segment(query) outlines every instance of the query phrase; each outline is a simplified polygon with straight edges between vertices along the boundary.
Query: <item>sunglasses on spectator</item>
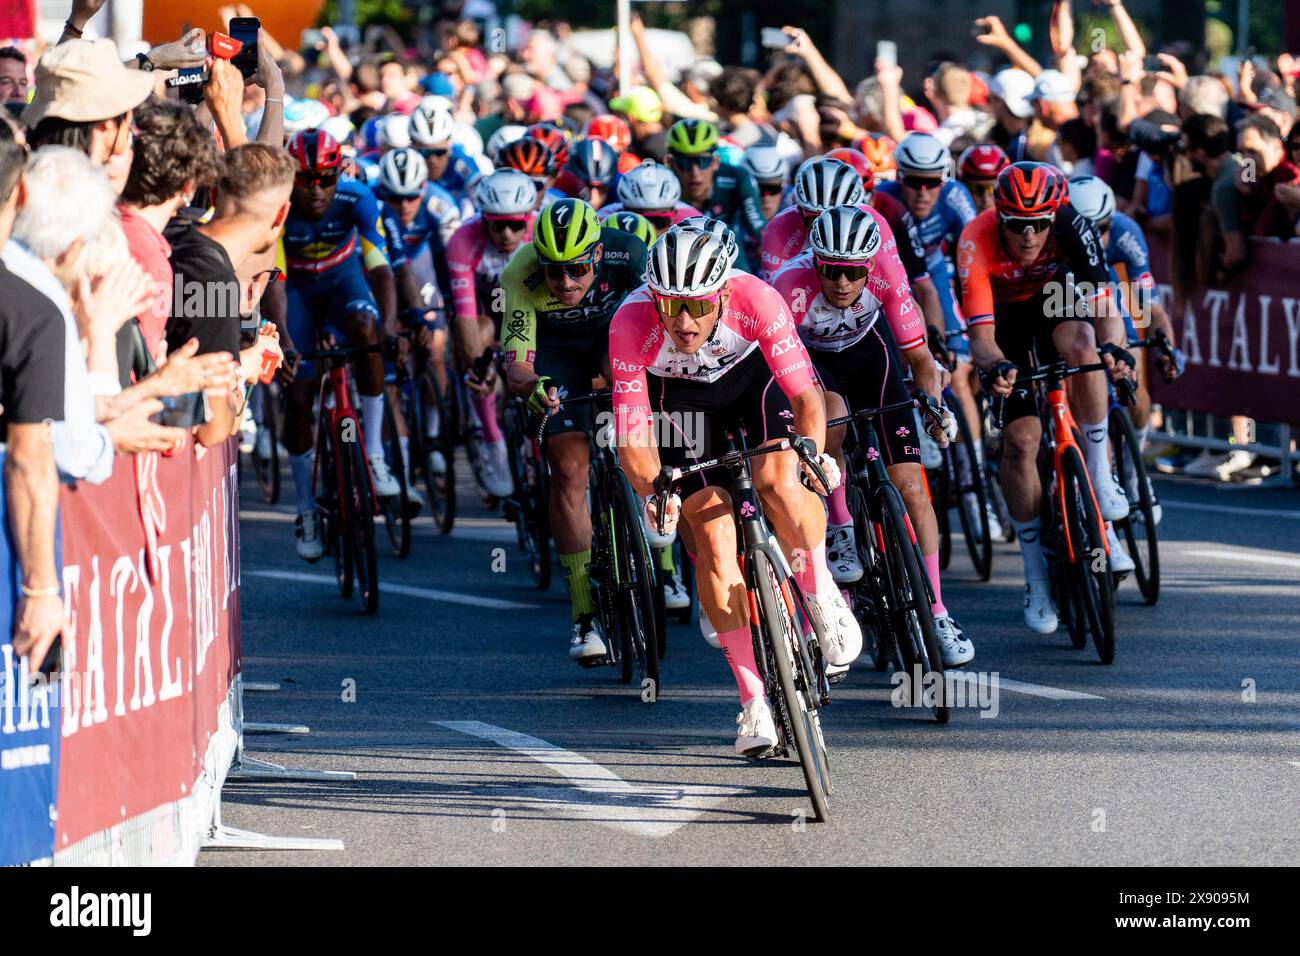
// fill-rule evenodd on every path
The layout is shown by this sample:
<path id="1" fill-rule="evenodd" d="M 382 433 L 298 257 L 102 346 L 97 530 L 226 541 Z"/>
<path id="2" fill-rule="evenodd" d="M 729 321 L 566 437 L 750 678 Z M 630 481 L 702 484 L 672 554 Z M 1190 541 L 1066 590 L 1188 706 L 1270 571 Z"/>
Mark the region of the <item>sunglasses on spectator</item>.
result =
<path id="1" fill-rule="evenodd" d="M 870 272 L 870 266 L 864 263 L 849 263 L 830 260 L 816 259 L 815 266 L 817 273 L 822 277 L 830 281 L 837 281 L 843 276 L 851 282 L 856 282 L 866 279 Z"/>
<path id="2" fill-rule="evenodd" d="M 441 158 L 447 156 L 451 151 L 451 147 L 430 148 L 432 147 L 424 147 L 419 150 L 421 156 L 425 158 Z"/>
<path id="3" fill-rule="evenodd" d="M 656 307 L 659 313 L 666 318 L 675 318 L 684 310 L 692 317 L 698 319 L 708 315 L 716 309 L 719 301 L 719 296 L 715 295 L 701 298 L 695 298 L 664 296 L 655 296 Z"/>
<path id="4" fill-rule="evenodd" d="M 487 227 L 490 232 L 497 233 L 511 232 L 515 233 L 522 232 L 527 228 L 527 219 L 511 218 L 486 218 Z"/>
<path id="5" fill-rule="evenodd" d="M 670 164 L 683 171 L 688 171 L 692 169 L 707 170 L 712 164 L 714 156 L 713 151 L 696 155 L 688 155 L 670 152 L 669 159 Z"/>
<path id="6" fill-rule="evenodd" d="M 546 279 L 555 282 L 562 281 L 566 276 L 576 279 L 584 278 L 593 271 L 595 262 L 594 255 L 585 259 L 561 263 L 557 262 L 539 261 Z"/>
<path id="7" fill-rule="evenodd" d="M 759 182 L 758 187 L 761 194 L 765 196 L 778 195 L 785 191 L 785 184 L 781 182 L 771 182 L 765 183 Z"/>
<path id="8" fill-rule="evenodd" d="M 336 169 L 331 171 L 300 171 L 296 173 L 295 178 L 297 184 L 306 187 L 314 186 L 328 188 L 336 185 L 339 178 L 339 173 Z"/>
<path id="9" fill-rule="evenodd" d="M 999 216 L 999 222 L 1011 231 L 1017 233 L 1023 233 L 1027 231 L 1031 231 L 1036 234 L 1045 231 L 1052 223 L 1052 217 L 1019 217 Z"/>
<path id="10" fill-rule="evenodd" d="M 909 175 L 904 175 L 901 180 L 905 186 L 918 191 L 923 191 L 929 189 L 938 189 L 943 185 L 943 180 L 929 177 Z"/>

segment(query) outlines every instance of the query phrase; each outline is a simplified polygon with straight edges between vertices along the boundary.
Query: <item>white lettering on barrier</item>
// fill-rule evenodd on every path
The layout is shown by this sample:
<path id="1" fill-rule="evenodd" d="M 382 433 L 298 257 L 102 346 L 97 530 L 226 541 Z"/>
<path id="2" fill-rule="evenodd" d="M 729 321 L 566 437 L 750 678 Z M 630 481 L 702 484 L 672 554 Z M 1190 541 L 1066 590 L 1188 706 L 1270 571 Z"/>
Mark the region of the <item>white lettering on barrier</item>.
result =
<path id="1" fill-rule="evenodd" d="M 83 710 L 80 726 L 84 728 L 107 720 L 108 714 L 105 705 L 103 632 L 100 607 L 100 593 L 99 556 L 93 556 L 91 560 L 91 578 L 89 586 L 90 616 L 87 639 L 87 656 L 85 676 Z"/>
<path id="2" fill-rule="evenodd" d="M 1258 366 L 1258 371 L 1263 374 L 1276 375 L 1280 370 L 1280 356 L 1269 362 L 1269 325 L 1272 296 L 1265 294 L 1259 294 L 1260 306 L 1260 346 Z"/>
<path id="3" fill-rule="evenodd" d="M 1287 373 L 1288 377 L 1300 377 L 1300 368 L 1297 364 L 1297 344 L 1300 339 L 1300 312 L 1297 308 L 1297 299 L 1289 298 L 1283 298 L 1283 305 L 1286 318 L 1289 343 L 1289 364 Z"/>
<path id="4" fill-rule="evenodd" d="M 1247 372 L 1253 371 L 1249 356 L 1249 347 L 1245 316 L 1247 295 L 1243 294 L 1238 297 L 1237 307 L 1234 314 L 1232 342 L 1230 349 L 1227 365 L 1229 369 Z M 1238 351 L 1241 356 L 1238 361 Z"/>
<path id="5" fill-rule="evenodd" d="M 179 656 L 175 659 L 175 672 L 170 669 L 170 645 L 174 616 L 170 586 L 170 557 L 173 548 L 169 545 L 160 545 L 157 552 L 160 569 L 159 591 L 162 597 L 164 616 L 160 640 L 160 655 L 162 678 L 158 699 L 163 701 L 173 699 L 181 695 L 181 662 Z"/>
<path id="6" fill-rule="evenodd" d="M 1205 304 L 1210 308 L 1210 357 L 1207 365 L 1214 367 L 1221 367 L 1222 363 L 1219 358 L 1219 319 L 1223 308 L 1228 302 L 1228 293 L 1223 290 L 1211 289 L 1206 292 L 1204 298 Z"/>
<path id="7" fill-rule="evenodd" d="M 114 614 L 116 646 L 116 697 L 113 712 L 115 717 L 124 716 L 126 712 L 124 702 L 126 656 L 124 648 L 123 622 L 127 580 L 136 577 L 135 563 L 130 556 L 121 555 L 113 563 L 109 576 L 109 595 L 114 601 Z M 133 593 L 136 589 L 135 581 L 131 580 L 129 592 Z"/>

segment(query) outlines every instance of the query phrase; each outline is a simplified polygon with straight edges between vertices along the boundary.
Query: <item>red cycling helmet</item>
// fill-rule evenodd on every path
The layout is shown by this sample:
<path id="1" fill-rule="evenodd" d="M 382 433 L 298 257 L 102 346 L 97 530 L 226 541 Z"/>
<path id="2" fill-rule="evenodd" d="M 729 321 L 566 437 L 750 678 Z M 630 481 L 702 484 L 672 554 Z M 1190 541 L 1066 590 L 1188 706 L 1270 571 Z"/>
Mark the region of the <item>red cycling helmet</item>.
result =
<path id="1" fill-rule="evenodd" d="M 994 144 L 978 144 L 967 148 L 961 155 L 958 162 L 958 176 L 960 180 L 975 179 L 992 180 L 1005 168 L 1010 164 L 1009 158 L 1002 148 Z"/>
<path id="2" fill-rule="evenodd" d="M 853 143 L 853 147 L 864 155 L 870 163 L 876 177 L 881 178 L 893 178 L 885 174 L 897 173 L 894 154 L 897 145 L 892 138 L 884 134 L 868 134 L 861 137 Z"/>
<path id="3" fill-rule="evenodd" d="M 613 114 L 602 114 L 591 117 L 582 131 L 582 137 L 600 139 L 606 142 L 618 152 L 624 152 L 630 148 L 632 140 L 631 130 L 627 122 L 620 117 Z"/>
<path id="4" fill-rule="evenodd" d="M 506 167 L 515 169 L 532 177 L 541 177 L 549 175 L 554 167 L 554 154 L 548 145 L 538 139 L 527 136 L 507 144 L 500 149 L 497 158 L 498 167 Z"/>
<path id="5" fill-rule="evenodd" d="M 825 154 L 826 158 L 839 160 L 853 167 L 858 173 L 862 181 L 864 190 L 869 193 L 873 190 L 875 177 L 874 168 L 866 155 L 858 149 L 849 147 L 840 147 L 830 150 Z"/>
<path id="6" fill-rule="evenodd" d="M 343 157 L 340 145 L 329 133 L 319 129 L 307 129 L 295 133 L 288 143 L 287 150 L 294 159 L 299 171 L 313 171 L 338 168 L 342 165 Z"/>
<path id="7" fill-rule="evenodd" d="M 547 145 L 552 152 L 554 168 L 558 170 L 564 166 L 567 160 L 570 146 L 570 138 L 568 133 L 552 124 L 546 123 L 539 123 L 528 127 L 525 132 L 525 137 L 530 137 Z"/>
<path id="8" fill-rule="evenodd" d="M 1068 201 L 1068 186 L 1065 174 L 1059 169 L 1046 163 L 1023 161 L 1009 165 L 998 174 L 993 191 L 994 204 L 999 215 L 1014 217 L 1044 217 L 1055 213 L 1057 209 Z"/>

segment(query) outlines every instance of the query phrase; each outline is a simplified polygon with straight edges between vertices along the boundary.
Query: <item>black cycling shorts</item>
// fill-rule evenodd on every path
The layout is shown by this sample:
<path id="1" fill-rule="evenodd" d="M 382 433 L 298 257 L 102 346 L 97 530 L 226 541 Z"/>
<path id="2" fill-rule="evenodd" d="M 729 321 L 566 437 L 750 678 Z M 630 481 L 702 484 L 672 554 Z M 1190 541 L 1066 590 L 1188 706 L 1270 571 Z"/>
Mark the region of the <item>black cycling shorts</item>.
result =
<path id="1" fill-rule="evenodd" d="M 1070 321 L 1090 321 L 1087 304 L 1077 298 L 1072 309 L 1062 309 L 1063 299 L 1054 283 L 1058 282 L 1073 289 L 1072 277 L 1064 270 L 1029 300 L 995 304 L 995 340 L 1007 359 L 1022 368 L 1054 362 L 1061 358 L 1053 342 L 1053 333 L 1058 326 Z M 1016 385 L 1009 396 L 991 396 L 991 413 L 994 424 L 1001 428 L 1020 418 L 1037 416 L 1038 412 L 1031 384 Z"/>
<path id="2" fill-rule="evenodd" d="M 551 340 L 538 343 L 534 368 L 538 375 L 550 377 L 554 386 L 558 387 L 560 396 L 583 397 L 592 391 L 592 380 L 602 376 L 607 363 L 608 331 L 603 329 L 596 333 L 572 337 L 561 341 Z M 592 403 L 585 403 L 563 407 L 549 418 L 545 434 L 549 435 L 576 431 L 590 433 Z"/>
<path id="3" fill-rule="evenodd" d="M 838 352 L 808 349 L 814 366 L 826 390 L 842 395 L 851 411 L 880 407 L 909 399 L 910 393 L 903 379 L 903 360 L 889 329 L 878 321 L 862 340 Z M 875 427 L 884 445 L 884 462 L 887 467 L 907 463 L 920 463 L 920 454 L 916 413 L 910 407 L 887 412 L 875 420 Z"/>
<path id="4" fill-rule="evenodd" d="M 648 400 L 654 415 L 653 426 L 661 465 L 682 467 L 720 456 L 728 450 L 727 431 L 743 427 L 748 447 L 755 447 L 777 438 L 787 438 L 794 434 L 794 414 L 787 396 L 778 384 L 760 349 L 755 349 L 714 383 L 647 375 Z M 710 484 L 730 491 L 730 469 L 715 468 L 686 478 L 673 488 L 683 499 Z"/>

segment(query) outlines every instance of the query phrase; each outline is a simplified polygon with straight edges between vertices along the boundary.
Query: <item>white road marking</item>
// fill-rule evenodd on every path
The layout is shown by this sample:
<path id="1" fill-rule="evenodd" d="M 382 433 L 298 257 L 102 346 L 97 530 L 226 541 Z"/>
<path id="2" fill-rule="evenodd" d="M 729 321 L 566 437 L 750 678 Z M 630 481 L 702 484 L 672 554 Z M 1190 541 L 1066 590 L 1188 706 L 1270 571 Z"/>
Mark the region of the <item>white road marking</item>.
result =
<path id="1" fill-rule="evenodd" d="M 1209 549 L 1195 549 L 1182 552 L 1187 556 L 1211 558 L 1218 560 L 1238 561 L 1243 563 L 1262 564 L 1300 568 L 1300 558 L 1290 557 L 1279 555 L 1257 554 L 1223 550 Z"/>
<path id="2" fill-rule="evenodd" d="M 502 747 L 541 763 L 571 783 L 522 788 L 517 792 L 520 799 L 546 810 L 648 838 L 664 838 L 684 826 L 725 799 L 743 793 L 741 788 L 685 784 L 664 784 L 630 783 L 588 758 L 535 737 L 479 721 L 434 721 L 438 725 L 457 732 L 491 741 Z"/>
<path id="3" fill-rule="evenodd" d="M 502 520 L 484 521 L 458 519 L 450 536 L 453 540 L 461 540 L 494 543 L 509 543 L 516 540 L 516 533 L 513 526 L 504 524 Z M 240 511 L 241 522 L 292 524 L 296 519 L 296 515 L 286 511 L 255 510 L 245 508 Z M 441 533 L 434 528 L 431 518 L 421 515 L 412 522 L 413 530 L 423 535 L 435 535 L 442 537 Z"/>
<path id="4" fill-rule="evenodd" d="M 458 592 L 430 589 L 398 584 L 380 583 L 380 593 L 396 594 L 424 599 L 430 601 L 471 606 L 498 610 L 537 609 L 540 605 L 463 594 Z M 283 571 L 262 570 L 243 572 L 255 576 L 297 582 L 337 586 L 336 579 L 332 576 Z"/>
<path id="5" fill-rule="evenodd" d="M 998 676 L 999 689 L 1055 700 L 1106 700 L 1103 696 L 1019 681 L 1000 676 Z"/>
<path id="6" fill-rule="evenodd" d="M 1211 504 L 1173 500 L 1160 498 L 1161 507 L 1218 513 L 1250 515 L 1262 518 L 1279 517 L 1300 520 L 1300 510 L 1270 509 Z"/>

